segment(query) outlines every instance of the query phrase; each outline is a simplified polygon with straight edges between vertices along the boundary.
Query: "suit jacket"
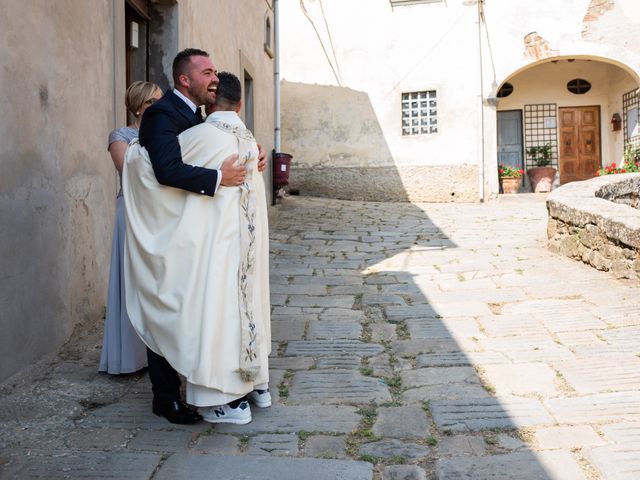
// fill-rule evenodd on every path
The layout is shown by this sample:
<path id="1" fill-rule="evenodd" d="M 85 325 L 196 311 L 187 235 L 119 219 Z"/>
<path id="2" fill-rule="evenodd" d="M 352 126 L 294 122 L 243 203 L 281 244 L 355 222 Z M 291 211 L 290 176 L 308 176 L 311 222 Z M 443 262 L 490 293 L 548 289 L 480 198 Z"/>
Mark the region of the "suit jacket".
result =
<path id="1" fill-rule="evenodd" d="M 177 136 L 192 126 L 202 123 L 202 119 L 199 113 L 193 113 L 188 105 L 171 90 L 168 90 L 162 98 L 147 108 L 144 113 L 139 131 L 139 140 L 141 145 L 146 148 L 157 180 L 160 184 L 210 196 L 214 195 L 216 187 L 218 174 L 216 170 L 185 164 L 182 160 L 181 150 Z"/>

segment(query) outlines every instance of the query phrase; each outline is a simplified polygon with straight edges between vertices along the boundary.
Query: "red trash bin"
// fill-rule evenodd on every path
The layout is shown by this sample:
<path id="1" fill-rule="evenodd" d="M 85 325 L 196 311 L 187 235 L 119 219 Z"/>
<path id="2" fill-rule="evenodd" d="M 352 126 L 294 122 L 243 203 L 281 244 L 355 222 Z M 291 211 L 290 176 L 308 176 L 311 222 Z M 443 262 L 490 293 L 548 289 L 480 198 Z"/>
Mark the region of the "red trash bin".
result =
<path id="1" fill-rule="evenodd" d="M 289 181 L 289 177 L 291 164 L 292 155 L 285 153 L 274 153 L 273 176 L 273 186 L 279 188 L 288 185 Z"/>

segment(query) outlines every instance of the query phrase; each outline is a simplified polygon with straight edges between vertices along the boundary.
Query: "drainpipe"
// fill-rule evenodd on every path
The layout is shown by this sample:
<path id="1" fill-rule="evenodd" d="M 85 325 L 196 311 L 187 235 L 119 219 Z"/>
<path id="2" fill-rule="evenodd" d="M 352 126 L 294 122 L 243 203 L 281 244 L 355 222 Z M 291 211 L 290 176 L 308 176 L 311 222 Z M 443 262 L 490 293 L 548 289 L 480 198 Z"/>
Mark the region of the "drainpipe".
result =
<path id="1" fill-rule="evenodd" d="M 279 16 L 279 4 L 278 0 L 273 0 L 274 12 L 274 111 L 275 117 L 274 146 L 275 152 L 279 153 L 281 145 L 281 134 L 280 111 L 280 54 L 279 50 L 280 46 L 279 35 L 279 25 L 280 21 Z"/>
<path id="2" fill-rule="evenodd" d="M 482 34 L 483 4 L 484 0 L 477 0 L 478 18 L 478 40 L 479 62 L 480 92 L 481 131 L 481 146 L 479 192 L 480 202 L 484 202 L 485 190 L 485 120 L 484 109 L 483 86 L 483 68 L 482 45 Z"/>

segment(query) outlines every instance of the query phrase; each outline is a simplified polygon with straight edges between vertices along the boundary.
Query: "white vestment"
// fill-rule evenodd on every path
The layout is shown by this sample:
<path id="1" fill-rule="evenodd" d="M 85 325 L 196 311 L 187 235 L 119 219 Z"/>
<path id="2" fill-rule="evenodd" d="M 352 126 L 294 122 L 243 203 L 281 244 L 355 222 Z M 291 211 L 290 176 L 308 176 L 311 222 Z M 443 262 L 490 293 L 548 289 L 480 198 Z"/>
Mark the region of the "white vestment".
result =
<path id="1" fill-rule="evenodd" d="M 125 259 L 126 302 L 132 325 L 149 348 L 164 357 L 187 381 L 187 402 L 197 406 L 221 405 L 235 399 L 268 382 L 268 357 L 271 348 L 268 261 L 268 227 L 265 191 L 262 175 L 256 170 L 258 150 L 254 139 L 235 112 L 215 112 L 203 123 L 184 131 L 179 138 L 184 163 L 219 170 L 224 159 L 234 153 L 239 154 L 239 162 L 246 164 L 248 174 L 242 187 L 219 187 L 214 198 L 160 185 L 157 181 L 146 150 L 134 140 L 126 152 L 123 183 L 127 225 Z"/>

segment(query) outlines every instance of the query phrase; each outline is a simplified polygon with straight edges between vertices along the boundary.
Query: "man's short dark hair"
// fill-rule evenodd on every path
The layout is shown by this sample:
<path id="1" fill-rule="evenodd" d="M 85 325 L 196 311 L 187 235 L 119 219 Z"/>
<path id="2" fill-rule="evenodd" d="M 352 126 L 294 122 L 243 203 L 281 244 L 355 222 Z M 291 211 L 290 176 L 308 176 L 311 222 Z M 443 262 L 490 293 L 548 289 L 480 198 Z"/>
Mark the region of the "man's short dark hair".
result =
<path id="1" fill-rule="evenodd" d="M 219 82 L 216 93 L 216 99 L 225 100 L 231 104 L 236 105 L 240 102 L 242 98 L 241 83 L 237 76 L 229 72 L 219 72 L 217 75 Z"/>
<path id="2" fill-rule="evenodd" d="M 179 83 L 179 76 L 188 73 L 188 67 L 190 63 L 192 56 L 200 56 L 209 57 L 209 54 L 205 51 L 199 49 L 193 48 L 188 48 L 183 50 L 177 54 L 173 61 L 172 70 L 174 85 L 176 87 Z"/>

